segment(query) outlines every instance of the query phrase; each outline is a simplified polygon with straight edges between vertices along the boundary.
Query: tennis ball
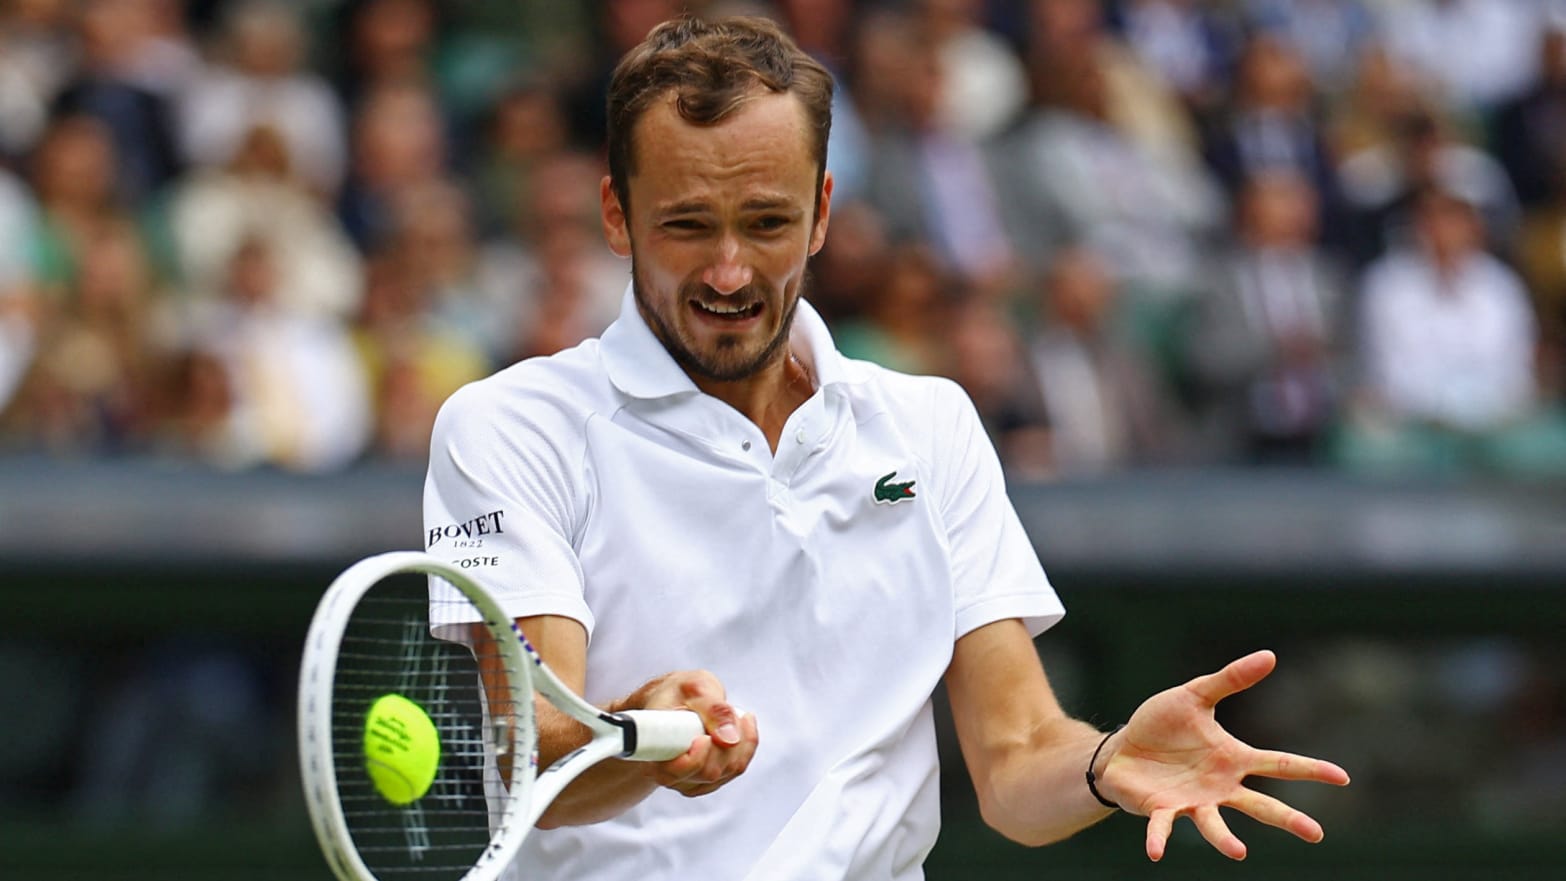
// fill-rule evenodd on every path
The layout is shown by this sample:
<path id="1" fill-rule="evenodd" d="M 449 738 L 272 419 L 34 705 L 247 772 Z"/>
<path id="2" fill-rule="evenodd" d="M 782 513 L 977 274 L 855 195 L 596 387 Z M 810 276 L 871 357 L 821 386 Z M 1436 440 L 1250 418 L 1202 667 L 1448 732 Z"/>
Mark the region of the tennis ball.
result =
<path id="1" fill-rule="evenodd" d="M 389 693 L 380 697 L 371 705 L 365 721 L 364 744 L 366 770 L 377 791 L 393 805 L 407 805 L 422 797 L 433 783 L 440 760 L 440 740 L 438 732 L 426 712 L 417 704 L 400 694 Z"/>

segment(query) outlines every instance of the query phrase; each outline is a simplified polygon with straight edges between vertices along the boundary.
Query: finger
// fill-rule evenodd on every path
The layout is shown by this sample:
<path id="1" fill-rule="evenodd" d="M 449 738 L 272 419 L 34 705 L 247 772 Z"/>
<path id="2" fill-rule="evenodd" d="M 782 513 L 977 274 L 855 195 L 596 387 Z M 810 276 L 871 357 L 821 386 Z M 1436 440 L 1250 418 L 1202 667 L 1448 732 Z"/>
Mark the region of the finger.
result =
<path id="1" fill-rule="evenodd" d="M 715 738 L 722 746 L 731 747 L 749 743 L 753 752 L 757 736 L 757 729 L 754 715 L 733 704 L 724 704 L 732 720 L 721 723 L 713 732 Z"/>
<path id="2" fill-rule="evenodd" d="M 1167 841 L 1171 833 L 1174 820 L 1176 815 L 1174 811 L 1169 809 L 1159 809 L 1153 811 L 1149 816 L 1146 839 L 1146 851 L 1150 860 L 1156 862 L 1162 859 L 1165 852 Z"/>
<path id="3" fill-rule="evenodd" d="M 735 746 L 725 747 L 710 736 L 700 736 L 694 741 L 691 749 L 675 759 L 656 764 L 651 776 L 660 784 L 688 795 L 706 794 L 743 773 L 747 768 L 759 743 L 759 734 L 754 716 L 746 715 L 738 723 L 740 737 Z"/>
<path id="4" fill-rule="evenodd" d="M 691 779 L 695 773 L 706 765 L 708 758 L 715 748 L 712 738 L 707 735 L 700 735 L 694 739 L 690 748 L 683 754 L 667 761 L 647 764 L 648 772 L 656 782 L 666 787 L 675 788 Z"/>
<path id="5" fill-rule="evenodd" d="M 1186 687 L 1207 704 L 1212 705 L 1229 696 L 1249 688 L 1267 676 L 1276 666 L 1276 657 L 1270 650 L 1262 650 L 1233 661 L 1217 672 L 1197 677 L 1188 682 Z"/>
<path id="6" fill-rule="evenodd" d="M 1266 750 L 1257 752 L 1250 774 L 1280 779 L 1309 781 L 1340 785 L 1347 785 L 1350 777 L 1345 770 L 1331 762 L 1285 752 Z"/>
<path id="7" fill-rule="evenodd" d="M 727 713 L 717 709 L 708 721 L 709 730 L 716 742 L 725 747 L 731 747 L 739 744 L 742 736 L 737 716 L 730 707 Z"/>
<path id="8" fill-rule="evenodd" d="M 1258 821 L 1290 832 L 1301 839 L 1311 843 L 1318 843 L 1324 838 L 1324 831 L 1318 822 L 1304 813 L 1271 796 L 1243 788 L 1239 795 L 1229 801 L 1229 805 Z"/>
<path id="9" fill-rule="evenodd" d="M 723 686 L 715 676 L 705 671 L 695 671 L 679 683 L 679 692 L 685 707 L 698 713 L 702 718 L 705 730 L 722 746 L 732 746 L 738 743 L 743 735 L 738 724 L 740 713 L 734 706 L 726 701 Z"/>
<path id="10" fill-rule="evenodd" d="M 1200 833 L 1215 849 L 1234 860 L 1243 860 L 1246 855 L 1246 846 L 1234 835 L 1220 815 L 1218 807 L 1214 805 L 1205 805 L 1196 809 L 1192 817 Z"/>

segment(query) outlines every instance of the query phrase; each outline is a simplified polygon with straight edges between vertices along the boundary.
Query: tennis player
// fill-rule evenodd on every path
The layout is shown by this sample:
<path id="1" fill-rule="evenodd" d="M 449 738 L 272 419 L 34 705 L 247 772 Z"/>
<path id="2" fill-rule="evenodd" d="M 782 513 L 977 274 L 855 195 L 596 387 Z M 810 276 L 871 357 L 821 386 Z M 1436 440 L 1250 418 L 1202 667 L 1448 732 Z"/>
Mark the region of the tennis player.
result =
<path id="1" fill-rule="evenodd" d="M 1275 662 L 1265 651 L 1150 698 L 1112 735 L 1066 716 L 1052 693 L 1031 639 L 1064 614 L 1006 495 L 998 460 L 966 395 L 949 380 L 908 376 L 841 356 L 805 294 L 808 262 L 827 237 L 834 185 L 825 165 L 832 90 L 830 75 L 763 19 L 680 20 L 661 25 L 616 68 L 609 92 L 608 176 L 601 183 L 602 222 L 611 250 L 632 262 L 622 315 L 601 337 L 551 357 L 527 360 L 459 391 L 440 412 L 425 492 L 427 550 L 464 568 L 497 593 L 551 666 L 588 700 L 611 709 L 690 707 L 707 725 L 684 756 L 656 765 L 607 762 L 575 782 L 554 804 L 518 859 L 532 879 L 916 879 L 939 831 L 938 772 L 931 694 L 943 679 L 985 821 L 1008 837 L 1033 846 L 1059 840 L 1121 809 L 1147 817 L 1146 854 L 1161 859 L 1174 819 L 1188 816 L 1216 849 L 1238 860 L 1246 850 L 1218 813 L 1225 806 L 1314 842 L 1323 832 L 1312 818 L 1241 784 L 1250 775 L 1345 784 L 1348 775 L 1330 762 L 1248 747 L 1214 723 L 1214 704 L 1266 677 Z M 577 724 L 541 702 L 541 761 L 548 762 L 587 739 Z"/>

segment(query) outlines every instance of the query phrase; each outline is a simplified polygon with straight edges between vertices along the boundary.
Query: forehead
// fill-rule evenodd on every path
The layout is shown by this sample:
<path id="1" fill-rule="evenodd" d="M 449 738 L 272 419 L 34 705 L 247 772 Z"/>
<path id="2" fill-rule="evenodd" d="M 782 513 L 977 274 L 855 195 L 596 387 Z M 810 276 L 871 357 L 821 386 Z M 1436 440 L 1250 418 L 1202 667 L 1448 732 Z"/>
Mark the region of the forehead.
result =
<path id="1" fill-rule="evenodd" d="M 633 131 L 634 171 L 630 174 L 631 204 L 656 208 L 659 202 L 697 200 L 722 204 L 764 193 L 807 201 L 813 199 L 818 171 L 805 109 L 796 96 L 786 93 L 768 93 L 751 96 L 723 120 L 713 125 L 696 125 L 679 116 L 672 93 L 652 105 L 637 122 Z"/>

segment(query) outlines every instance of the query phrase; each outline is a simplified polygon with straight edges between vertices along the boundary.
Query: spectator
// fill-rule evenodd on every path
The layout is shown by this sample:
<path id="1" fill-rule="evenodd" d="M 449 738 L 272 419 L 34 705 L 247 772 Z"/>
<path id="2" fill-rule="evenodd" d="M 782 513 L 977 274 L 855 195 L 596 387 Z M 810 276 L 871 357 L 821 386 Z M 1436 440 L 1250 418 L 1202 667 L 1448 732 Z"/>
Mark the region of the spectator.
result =
<path id="1" fill-rule="evenodd" d="M 891 249 L 884 220 L 874 208 L 863 202 L 851 202 L 842 205 L 834 204 L 831 219 L 831 232 L 825 245 L 812 262 L 806 295 L 828 323 L 834 327 L 842 321 L 863 313 L 874 299 L 887 274 L 891 258 Z"/>
<path id="2" fill-rule="evenodd" d="M 491 364 L 466 338 L 441 325 L 424 301 L 430 291 L 406 273 L 400 252 L 391 251 L 370 260 L 363 304 L 353 335 L 370 381 L 374 413 L 373 450 L 384 459 L 423 461 L 436 414 L 441 404 L 461 386 L 490 372 Z"/>
<path id="3" fill-rule="evenodd" d="M 325 472 L 352 463 L 367 448 L 371 430 L 367 381 L 344 327 L 329 318 L 298 314 L 279 306 L 281 281 L 271 243 L 252 237 L 239 246 L 231 257 L 223 298 L 211 309 L 192 313 L 191 347 L 215 355 L 224 366 L 233 401 L 222 459 L 217 465 L 267 465 L 303 472 Z"/>
<path id="4" fill-rule="evenodd" d="M 254 464 L 253 444 L 239 418 L 234 382 L 223 359 L 215 352 L 199 348 L 186 348 L 172 354 L 159 405 L 160 423 L 155 429 L 152 448 L 163 455 L 228 469 L 236 469 Z"/>
<path id="5" fill-rule="evenodd" d="M 865 62 L 888 66 L 871 73 L 872 80 L 886 84 L 893 102 L 883 124 L 871 130 L 873 162 L 866 198 L 886 220 L 892 241 L 928 243 L 945 269 L 985 289 L 1001 287 L 1012 270 L 1014 255 L 1007 242 L 999 201 L 999 187 L 989 155 L 978 143 L 945 127 L 939 111 L 945 82 L 938 46 L 931 35 L 912 19 L 894 19 L 862 36 L 873 43 Z"/>
<path id="6" fill-rule="evenodd" d="M 520 204 L 513 234 L 487 242 L 481 253 L 477 281 L 484 300 L 483 308 L 500 334 L 493 357 L 501 364 L 531 354 L 548 354 L 600 333 L 618 315 L 629 276 L 629 266 L 602 246 L 596 192 L 604 167 L 599 159 L 567 151 L 540 161 L 534 188 Z"/>
<path id="7" fill-rule="evenodd" d="M 939 47 L 930 33 L 909 17 L 890 18 L 879 27 L 863 29 L 865 76 L 887 90 L 885 114 L 871 130 L 872 167 L 865 199 L 882 215 L 893 243 L 927 243 L 946 270 L 970 283 L 992 289 L 1004 285 L 1014 261 L 999 211 L 999 195 L 989 157 L 978 143 L 945 126 L 939 110 L 944 84 Z"/>
<path id="8" fill-rule="evenodd" d="M 32 199 L 22 183 L 0 167 L 0 413 L 4 412 L 18 384 L 31 362 L 35 347 L 36 322 L 29 248 L 35 234 L 36 212 Z"/>
<path id="9" fill-rule="evenodd" d="M 1304 62 L 1292 46 L 1280 38 L 1262 33 L 1244 44 L 1234 81 L 1232 105 L 1210 132 L 1206 152 L 1211 166 L 1232 194 L 1248 179 L 1259 172 L 1292 171 L 1307 178 L 1321 200 L 1329 205 L 1335 202 L 1338 189 L 1334 165 L 1324 136 L 1317 124 L 1313 102 L 1315 90 Z"/>
<path id="10" fill-rule="evenodd" d="M 222 288 L 234 253 L 245 240 L 260 237 L 269 242 L 279 276 L 278 307 L 297 313 L 346 319 L 356 308 L 361 286 L 360 259 L 343 226 L 316 193 L 310 191 L 293 173 L 293 155 L 282 132 L 260 123 L 246 132 L 224 167 L 198 169 L 174 185 L 165 217 L 187 293 L 194 296 L 210 295 Z"/>
<path id="11" fill-rule="evenodd" d="M 1534 300 L 1535 310 L 1541 322 L 1541 373 L 1542 391 L 1554 400 L 1566 402 L 1566 140 L 1555 144 L 1554 166 L 1543 201 L 1527 211 L 1518 246 L 1519 265 Z"/>
<path id="12" fill-rule="evenodd" d="M 985 28 L 982 19 L 985 4 L 980 0 L 917 0 L 918 25 L 929 34 L 936 48 L 941 80 L 936 113 L 942 127 L 961 138 L 977 142 L 993 137 L 1012 122 L 1025 106 L 1028 88 L 1026 70 L 1015 50 L 996 35 Z"/>
<path id="13" fill-rule="evenodd" d="M 135 230 L 124 223 L 95 224 L 82 242 L 82 259 L 68 286 L 43 307 L 38 326 L 38 357 L 20 387 L 11 420 L 16 433 L 37 449 L 60 454 L 125 452 L 140 447 L 148 432 L 154 356 L 148 344 L 147 324 L 150 314 L 151 274 Z"/>
<path id="14" fill-rule="evenodd" d="M 407 87 L 433 90 L 435 86 L 432 65 L 439 24 L 437 7 L 428 0 L 354 0 L 341 6 L 345 18 L 342 44 L 346 51 L 338 60 L 341 65 L 337 86 L 352 114 L 359 113 L 363 104 L 378 93 L 390 88 Z"/>
<path id="15" fill-rule="evenodd" d="M 1521 214 L 1517 198 L 1503 167 L 1485 151 L 1456 137 L 1449 122 L 1428 111 L 1420 111 L 1396 121 L 1391 144 L 1366 149 L 1346 158 L 1338 168 L 1357 244 L 1351 255 L 1362 264 L 1391 248 L 1405 244 L 1410 235 L 1410 207 L 1416 195 L 1432 187 L 1455 187 L 1463 191 L 1480 212 L 1490 243 L 1504 249 L 1514 240 Z"/>
<path id="16" fill-rule="evenodd" d="M 1013 478 L 1034 479 L 1050 476 L 1052 466 L 1049 430 L 1040 391 L 1027 362 L 1024 343 L 1014 320 L 1004 312 L 1002 306 L 989 299 L 971 296 L 954 305 L 949 326 L 951 354 L 949 376 L 963 386 L 975 405 L 985 429 L 994 440 L 1003 465 Z"/>
<path id="17" fill-rule="evenodd" d="M 510 234 L 526 221 L 519 213 L 531 200 L 533 190 L 541 184 L 539 171 L 551 157 L 563 151 L 567 146 L 569 123 L 564 116 L 559 96 L 543 84 L 528 84 L 511 89 L 497 101 L 491 113 L 472 174 L 475 183 L 481 229 L 485 236 Z M 596 188 L 589 188 L 587 199 Z"/>
<path id="18" fill-rule="evenodd" d="M 1338 96 L 1349 87 L 1352 74 L 1364 51 L 1377 36 L 1377 21 L 1364 0 L 1243 0 L 1243 20 L 1255 30 L 1274 35 L 1288 42 L 1308 66 L 1312 80 L 1319 84 L 1328 98 Z"/>
<path id="19" fill-rule="evenodd" d="M 1159 386 L 1158 374 L 1141 350 L 1125 341 L 1116 324 L 1116 287 L 1104 259 L 1088 248 L 1072 247 L 1057 254 L 1039 292 L 1041 327 L 1029 341 L 1028 358 L 1042 395 L 1049 432 L 1049 463 L 1054 473 L 1063 476 L 1090 476 L 1128 467 L 1172 460 L 1183 443 L 1183 428 L 1168 404 L 1170 396 Z"/>
<path id="20" fill-rule="evenodd" d="M 440 325 L 497 364 L 506 347 L 506 327 L 487 313 L 480 286 L 478 245 L 471 201 L 451 180 L 427 181 L 401 190 L 391 205 L 390 234 L 381 253 L 396 253 L 401 272 L 419 291 L 422 305 Z"/>
<path id="21" fill-rule="evenodd" d="M 944 272 L 938 258 L 926 248 L 912 244 L 896 247 L 889 256 L 885 275 L 875 289 L 864 313 L 841 323 L 833 332 L 839 349 L 847 356 L 871 361 L 903 372 L 925 375 L 944 375 L 949 372 L 951 360 L 947 330 L 951 304 L 958 298 L 953 292 L 960 287 Z"/>
<path id="22" fill-rule="evenodd" d="M 31 3 L 9 3 L 0 8 L 0 161 L 19 158 L 28 154 L 42 135 L 52 103 L 74 72 L 78 53 L 73 27 L 73 5 L 63 0 L 39 0 Z"/>
<path id="23" fill-rule="evenodd" d="M 1558 192 L 1561 144 L 1566 141 L 1566 32 L 1553 26 L 1540 35 L 1540 76 L 1526 93 L 1501 107 L 1497 113 L 1495 124 L 1495 149 L 1525 207 L 1531 207 L 1550 199 Z"/>
<path id="24" fill-rule="evenodd" d="M 1293 170 L 1276 170 L 1252 177 L 1239 192 L 1235 243 L 1217 259 L 1211 273 L 1213 288 L 1205 293 L 1197 308 L 1189 357 L 1204 400 L 1211 446 L 1253 461 L 1311 462 L 1335 421 L 1343 382 L 1346 279 L 1340 269 L 1315 246 L 1320 200 L 1309 180 Z"/>
<path id="25" fill-rule="evenodd" d="M 1176 175 L 1200 173 L 1199 135 L 1191 112 L 1174 89 L 1165 82 L 1122 41 L 1106 29 L 1101 3 L 1096 0 L 1032 0 L 1028 7 L 1030 15 L 1027 53 L 1032 103 L 1062 105 L 1065 90 L 1075 87 L 1058 79 L 1060 73 L 1082 72 L 1084 62 L 1090 62 L 1097 82 L 1092 86 L 1102 92 L 1102 118 L 1146 155 Z"/>
<path id="26" fill-rule="evenodd" d="M 1371 42 L 1357 58 L 1349 86 L 1328 102 L 1328 139 L 1332 154 L 1339 163 L 1352 156 L 1393 145 L 1402 122 L 1423 112 L 1435 103 L 1429 94 L 1428 86 L 1413 69 L 1394 56 L 1381 44 Z"/>
<path id="27" fill-rule="evenodd" d="M 184 153 L 193 164 L 215 167 L 228 165 L 252 131 L 263 126 L 280 134 L 299 179 L 317 192 L 332 197 L 342 183 L 346 159 L 344 110 L 323 78 L 302 68 L 308 49 L 299 8 L 274 0 L 245 0 L 227 9 L 215 60 L 187 87 L 180 109 L 180 135 Z"/>
<path id="28" fill-rule="evenodd" d="M 1382 33 L 1391 51 L 1440 87 L 1443 99 L 1457 112 L 1483 114 L 1522 92 L 1535 76 L 1537 61 L 1537 35 L 1543 23 L 1539 4 L 1477 0 L 1444 0 L 1440 2 L 1378 3 Z"/>
<path id="29" fill-rule="evenodd" d="M 852 0 L 780 0 L 777 5 L 781 18 L 785 21 L 797 44 L 831 72 L 835 83 L 832 108 L 832 127 L 829 134 L 827 164 L 835 179 L 834 198 L 842 202 L 852 201 L 862 196 L 871 161 L 865 124 L 849 81 L 854 27 L 854 11 Z"/>
<path id="30" fill-rule="evenodd" d="M 424 86 L 410 83 L 381 86 L 364 96 L 353 119 L 352 158 L 351 173 L 338 202 L 340 217 L 350 236 L 363 252 L 373 252 L 384 246 L 392 232 L 389 221 L 400 193 L 425 185 L 446 180 L 448 145 L 444 126 L 434 93 Z"/>
<path id="31" fill-rule="evenodd" d="M 1067 47 L 1035 67 L 1037 104 L 1002 145 L 1001 178 L 1009 182 L 1007 203 L 1018 251 L 1030 256 L 1036 269 L 1049 261 L 1054 250 L 1067 242 L 1083 242 L 1102 255 L 1120 282 L 1132 287 L 1137 297 L 1165 308 L 1184 299 L 1199 286 L 1198 259 L 1202 244 L 1221 223 L 1222 194 L 1198 164 L 1184 169 L 1143 148 L 1112 121 L 1106 57 L 1097 42 Z"/>
<path id="32" fill-rule="evenodd" d="M 116 184 L 125 198 L 135 201 L 150 198 L 178 174 L 182 166 L 177 142 L 170 82 L 182 79 L 177 72 L 168 72 L 163 65 L 165 43 L 157 37 L 150 0 L 87 0 L 82 7 L 79 22 L 83 57 L 76 77 L 65 85 L 55 101 L 54 114 L 88 114 L 102 121 L 112 140 L 117 167 Z"/>
<path id="33" fill-rule="evenodd" d="M 1120 27 L 1127 44 L 1142 62 L 1191 107 L 1201 113 L 1216 108 L 1225 90 L 1224 84 L 1236 50 L 1237 36 L 1233 20 L 1226 11 L 1195 0 L 1124 0 L 1115 4 Z"/>
<path id="34" fill-rule="evenodd" d="M 110 131 L 99 119 L 86 115 L 66 115 L 53 121 L 31 157 L 29 182 L 39 203 L 39 221 L 31 245 L 35 278 L 46 296 L 56 295 L 75 281 L 92 242 L 98 240 L 104 228 L 129 223 L 131 218 L 124 206 L 137 204 L 123 199 L 117 186 L 118 164 Z"/>
<path id="35" fill-rule="evenodd" d="M 1475 200 L 1454 186 L 1424 190 L 1414 200 L 1415 243 L 1398 248 L 1371 266 L 1364 279 L 1362 325 L 1363 385 L 1357 421 L 1343 452 L 1351 464 L 1375 467 L 1462 468 L 1477 465 L 1536 467 L 1551 459 L 1543 453 L 1559 440 L 1558 431 L 1539 422 L 1541 415 L 1534 374 L 1538 330 L 1526 290 L 1514 271 L 1483 250 L 1484 232 Z M 1566 460 L 1566 449 L 1555 447 L 1551 454 L 1557 471 Z"/>
<path id="36" fill-rule="evenodd" d="M 597 151 L 604 142 L 607 125 L 605 104 L 609 80 L 614 66 L 622 55 L 641 42 L 650 30 L 658 24 L 683 12 L 686 4 L 677 0 L 606 0 L 594 5 L 598 11 L 595 32 L 597 54 L 578 68 L 566 72 L 570 75 L 565 95 L 568 119 L 572 122 L 572 146 L 578 150 Z"/>
<path id="37" fill-rule="evenodd" d="M 30 244 L 34 240 L 37 209 L 31 194 L 25 184 L 0 166 L 0 294 L 13 291 L 31 281 L 32 274 Z"/>

